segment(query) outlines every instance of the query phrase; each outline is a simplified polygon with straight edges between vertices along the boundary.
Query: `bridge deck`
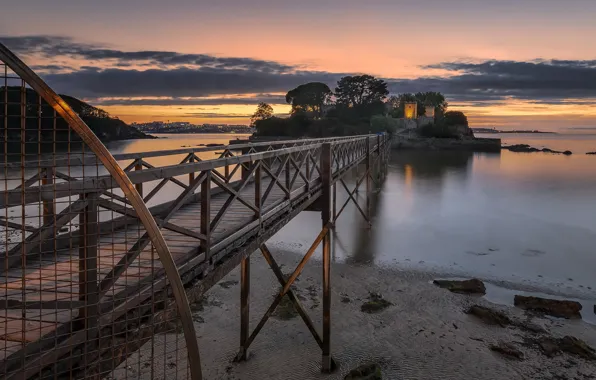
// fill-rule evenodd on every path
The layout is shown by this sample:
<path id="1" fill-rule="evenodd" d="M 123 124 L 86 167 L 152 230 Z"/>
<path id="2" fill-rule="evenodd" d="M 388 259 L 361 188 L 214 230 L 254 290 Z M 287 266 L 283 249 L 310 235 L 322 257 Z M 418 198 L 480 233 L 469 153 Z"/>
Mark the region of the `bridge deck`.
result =
<path id="1" fill-rule="evenodd" d="M 35 261 L 27 265 L 25 277 L 21 268 L 13 268 L 0 278 L 0 292 L 10 301 L 79 301 L 79 255 L 78 248 L 70 250 L 63 250 L 50 259 Z M 39 310 L 34 310 L 24 318 L 20 310 L 2 312 L 0 319 L 0 347 L 7 347 L 6 351 L 0 351 L 1 355 L 8 355 L 22 347 L 23 343 L 36 341 L 56 328 L 58 324 L 70 321 L 78 309 L 46 309 L 40 314 Z M 128 225 L 126 230 L 122 230 L 100 237 L 98 253 L 99 260 L 98 269 L 100 277 L 105 277 L 145 231 L 141 224 Z M 110 298 L 116 297 L 127 289 L 135 288 L 142 278 L 152 277 L 152 273 L 162 266 L 156 254 L 151 252 L 151 247 L 147 246 L 116 282 L 104 302 L 110 302 Z M 232 232 L 240 229 L 255 220 L 254 212 L 237 201 L 229 207 L 229 211 L 224 215 L 219 228 L 214 231 L 212 243 L 219 243 Z M 172 231 L 162 231 L 175 261 L 179 262 L 197 247 L 197 239 Z M 201 202 L 194 202 L 180 208 L 169 222 L 200 234 L 199 214 L 201 215 Z M 211 222 L 228 198 L 228 193 L 221 193 L 211 197 Z M 285 194 L 278 188 L 274 188 L 263 206 L 267 208 L 284 198 Z M 247 199 L 254 199 L 255 187 L 242 189 L 241 196 Z M 294 191 L 306 184 L 301 178 L 291 187 Z M 265 191 L 266 183 L 261 183 L 261 191 Z"/>
<path id="2" fill-rule="evenodd" d="M 8 302 L 57 301 L 71 301 L 73 304 L 80 299 L 79 288 L 79 252 L 77 247 L 60 251 L 53 255 L 28 263 L 25 271 L 20 268 L 13 268 L 0 277 L 0 291 L 6 298 Z M 0 348 L 7 348 L 0 351 L 0 359 L 17 351 L 26 343 L 36 341 L 55 330 L 60 323 L 67 323 L 75 317 L 79 308 L 72 308 L 33 310 L 23 317 L 21 310 L 4 310 L 0 318 Z M 137 223 L 128 226 L 124 229 L 100 237 L 98 243 L 98 273 L 101 278 L 105 277 L 133 246 L 145 231 L 142 225 Z M 112 286 L 103 303 L 109 303 L 131 289 L 136 289 L 143 280 L 151 279 L 154 273 L 162 267 L 159 259 L 148 245 Z M 255 220 L 255 212 L 239 202 L 233 202 L 212 235 L 212 244 L 218 244 L 232 233 L 239 230 Z M 168 230 L 162 231 L 175 261 L 182 264 L 198 246 L 198 239 Z M 172 217 L 169 222 L 197 233 L 201 233 L 200 228 L 201 202 L 195 201 L 180 208 Z M 229 193 L 221 192 L 211 197 L 210 206 L 211 223 L 229 198 Z M 268 208 L 284 199 L 285 193 L 277 186 L 272 188 L 270 195 L 264 202 L 263 207 Z M 242 189 L 240 196 L 246 199 L 255 199 L 255 185 Z M 292 191 L 298 190 L 307 183 L 299 176 L 292 186 Z M 261 185 L 261 192 L 265 191 L 269 183 L 265 180 Z"/>
<path id="3" fill-rule="evenodd" d="M 49 225 L 20 231 L 25 242 L 48 227 L 53 233 L 32 241 L 31 248 L 22 242 L 6 244 L 6 271 L 0 275 L 0 291 L 5 295 L 0 310 L 0 367 L 3 373 L 33 375 L 85 342 L 85 315 L 95 321 L 91 327 L 109 330 L 109 339 L 137 328 L 148 319 L 162 323 L 173 315 L 167 315 L 168 306 L 154 309 L 156 294 L 167 288 L 167 281 L 160 258 L 144 235 L 146 231 L 130 205 L 97 173 L 90 189 L 85 178 L 72 178 L 53 167 L 54 176 L 65 181 L 54 182 L 52 202 L 66 195 L 69 199 Z M 188 153 L 179 165 L 156 168 L 145 161 L 145 156 L 156 157 L 156 152 L 122 155 L 120 159 L 133 160 L 125 169 L 141 194 L 145 183 L 145 201 L 168 187 L 164 183 L 176 183 L 182 194 L 171 194 L 174 200 L 151 207 L 184 284 L 195 284 L 187 293 L 191 302 L 199 299 L 206 290 L 239 264 L 243 256 L 251 253 L 321 195 L 322 185 L 320 158 L 322 146 L 320 142 L 296 142 L 288 145 L 244 149 L 243 154 L 234 156 L 232 147 L 227 147 L 218 159 L 202 161 L 191 151 L 172 151 L 168 154 Z M 329 142 L 330 178 L 334 182 L 375 152 L 380 155 L 380 138 L 361 137 Z M 22 204 L 46 205 L 48 194 L 44 185 L 34 186 L 37 182 L 23 179 L 20 188 L 5 193 L 1 200 L 4 208 Z M 56 233 L 66 224 L 59 222 L 64 212 L 80 224 L 71 223 L 68 234 Z M 83 210 L 95 205 L 95 224 L 83 224 Z M 146 341 L 146 336 L 119 354 L 122 360 Z M 73 208 L 86 199 L 82 208 Z M 119 362 L 113 358 L 112 368 Z M 156 315 L 166 315 L 160 321 Z"/>

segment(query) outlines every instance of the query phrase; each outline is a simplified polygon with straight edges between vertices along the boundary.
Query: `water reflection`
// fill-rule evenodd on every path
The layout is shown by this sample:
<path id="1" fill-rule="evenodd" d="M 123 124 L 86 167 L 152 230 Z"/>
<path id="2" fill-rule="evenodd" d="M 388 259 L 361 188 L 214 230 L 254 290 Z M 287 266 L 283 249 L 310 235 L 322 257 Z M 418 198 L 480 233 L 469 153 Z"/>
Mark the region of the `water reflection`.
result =
<path id="1" fill-rule="evenodd" d="M 356 207 L 349 205 L 338 220 L 334 234 L 333 252 L 335 260 L 363 265 L 384 265 L 519 282 L 529 282 L 537 286 L 555 288 L 562 292 L 589 292 L 596 287 L 592 268 L 596 267 L 596 256 L 593 248 L 596 244 L 596 179 L 596 158 L 579 154 L 569 157 L 544 154 L 526 154 L 507 152 L 492 154 L 460 152 L 430 152 L 396 151 L 392 155 L 387 178 L 381 190 L 371 196 L 373 225 L 370 230 Z M 320 217 L 319 213 L 303 212 L 270 240 L 276 247 L 302 253 L 320 230 Z M 365 193 L 363 188 L 357 196 L 361 207 L 365 208 Z M 337 198 L 347 200 L 347 194 L 343 190 Z"/>
<path id="2" fill-rule="evenodd" d="M 471 168 L 471 160 L 474 156 L 474 152 L 460 152 L 456 151 L 450 152 L 428 151 L 401 151 L 397 154 L 394 154 L 391 161 L 391 168 L 402 174 L 407 185 L 411 185 L 413 177 L 420 178 L 443 178 L 449 174 L 455 172 L 462 175 L 462 178 L 466 178 Z"/>
<path id="3" fill-rule="evenodd" d="M 430 181 L 430 185 L 424 186 L 428 192 L 438 195 L 444 188 L 442 182 L 448 178 L 453 177 L 465 181 L 472 167 L 473 152 L 401 151 L 392 157 L 388 170 L 395 175 L 390 179 L 400 178 L 403 182 L 404 194 L 397 197 L 402 197 L 403 204 L 407 207 L 413 204 L 407 200 L 413 200 L 411 192 L 415 187 L 419 187 L 421 181 Z M 347 223 L 351 226 L 344 226 L 342 222 L 342 232 L 349 228 L 351 232 L 348 236 L 354 240 L 349 243 L 341 243 L 341 234 L 335 231 L 335 239 L 340 241 L 335 247 L 345 256 L 347 262 L 361 264 L 374 263 L 381 240 L 386 239 L 382 234 L 382 230 L 375 226 L 368 228 L 368 221 L 358 216 Z M 384 205 L 390 210 L 397 200 L 387 195 L 383 185 L 370 194 L 370 210 L 373 223 L 382 222 L 385 218 L 384 213 Z M 433 205 L 436 207 L 442 200 L 438 197 L 425 198 L 425 206 Z M 362 192 L 358 200 L 362 208 L 366 210 L 366 197 Z M 354 178 L 349 178 L 349 182 L 354 182 Z M 358 209 L 355 206 L 353 211 Z M 349 251 L 346 247 L 350 247 Z"/>
<path id="4" fill-rule="evenodd" d="M 377 230 L 369 227 L 369 223 L 361 216 L 355 220 L 353 250 L 344 252 L 348 255 L 347 262 L 360 264 L 373 263 L 377 250 L 376 243 L 379 239 Z M 370 217 L 373 222 L 376 220 L 382 206 L 382 198 L 379 189 L 376 188 L 370 195 Z M 361 193 L 362 195 L 357 199 L 363 208 L 366 213 L 366 200 L 365 193 Z M 340 239 L 338 233 L 334 231 L 334 239 Z"/>

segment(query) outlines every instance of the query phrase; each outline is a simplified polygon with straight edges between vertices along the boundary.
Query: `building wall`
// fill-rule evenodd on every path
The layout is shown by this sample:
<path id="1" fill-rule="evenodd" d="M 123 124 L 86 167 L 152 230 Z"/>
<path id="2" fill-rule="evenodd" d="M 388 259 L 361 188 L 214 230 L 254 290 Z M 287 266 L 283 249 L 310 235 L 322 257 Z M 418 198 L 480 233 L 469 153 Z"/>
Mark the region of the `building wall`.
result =
<path id="1" fill-rule="evenodd" d="M 427 125 L 433 124 L 434 122 L 434 117 L 422 116 L 421 116 L 417 118 L 417 126 L 420 127 Z"/>
<path id="2" fill-rule="evenodd" d="M 435 114 L 435 107 L 433 106 L 426 106 L 425 109 L 425 116 L 427 117 L 434 118 Z"/>
<path id="3" fill-rule="evenodd" d="M 414 103 L 405 103 L 404 106 L 404 115 L 406 119 L 416 119 L 418 115 L 417 114 L 417 103 L 413 102 Z"/>

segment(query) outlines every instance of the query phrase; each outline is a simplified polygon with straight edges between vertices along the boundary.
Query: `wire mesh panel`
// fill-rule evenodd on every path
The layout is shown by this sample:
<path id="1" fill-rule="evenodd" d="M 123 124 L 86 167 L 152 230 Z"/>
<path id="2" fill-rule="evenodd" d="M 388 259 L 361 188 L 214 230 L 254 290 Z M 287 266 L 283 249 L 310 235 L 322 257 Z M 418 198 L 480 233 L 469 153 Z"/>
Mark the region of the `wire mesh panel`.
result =
<path id="1" fill-rule="evenodd" d="M 219 148 L 220 154 L 208 148 L 126 154 L 112 157 L 96 136 L 109 132 L 111 118 L 105 112 L 73 98 L 60 98 L 0 43 L 0 122 L 4 130 L 0 137 L 0 151 L 3 170 L 0 174 L 0 291 L 0 375 L 6 379 L 113 378 L 200 379 L 200 359 L 186 290 L 196 302 L 209 287 L 239 264 L 242 259 L 316 199 L 347 172 L 367 158 L 367 177 L 371 152 L 379 152 L 381 137 L 371 136 L 288 141 Z"/>
<path id="2" fill-rule="evenodd" d="M 0 64 L 0 149 L 2 165 L 0 194 L 0 377 L 8 379 L 111 378 L 190 378 L 189 360 L 175 290 L 180 290 L 180 283 L 172 284 L 163 260 L 163 246 L 154 246 L 155 233 L 139 217 L 140 211 L 119 188 L 119 184 L 93 149 L 86 143 L 94 140 L 78 133 L 47 99 L 3 60 Z M 109 114 L 68 97 L 62 108 L 70 108 L 96 129 L 109 128 Z"/>

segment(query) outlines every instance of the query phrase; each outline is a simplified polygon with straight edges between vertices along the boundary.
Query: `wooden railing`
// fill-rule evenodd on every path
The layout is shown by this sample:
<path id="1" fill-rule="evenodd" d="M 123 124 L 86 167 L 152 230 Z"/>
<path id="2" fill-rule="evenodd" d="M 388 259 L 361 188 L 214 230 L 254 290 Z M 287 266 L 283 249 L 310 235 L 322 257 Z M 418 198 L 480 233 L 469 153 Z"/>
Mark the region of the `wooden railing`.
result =
<path id="1" fill-rule="evenodd" d="M 328 178 L 327 188 L 342 179 L 343 174 L 364 162 L 381 153 L 388 143 L 387 135 L 369 135 L 343 138 L 299 140 L 270 143 L 237 145 L 126 154 L 115 156 L 146 203 L 165 193 L 167 184 L 178 188 L 179 193 L 171 193 L 169 199 L 150 208 L 157 225 L 163 230 L 184 238 L 185 253 L 175 257 L 178 272 L 186 283 L 225 259 L 226 255 L 252 236 L 258 236 L 307 200 L 318 197 L 323 191 L 322 180 Z M 79 318 L 98 321 L 99 325 L 116 320 L 166 284 L 163 270 L 158 266 L 134 284 L 134 294 L 120 287 L 114 288 L 149 247 L 151 237 L 139 225 L 136 213 L 126 198 L 117 193 L 117 186 L 109 175 L 103 174 L 72 176 L 63 171 L 72 172 L 77 164 L 84 168 L 98 166 L 93 157 L 70 157 L 63 160 L 55 159 L 56 166 L 38 162 L 39 172 L 21 182 L 15 189 L 0 192 L 0 209 L 30 205 L 42 205 L 42 214 L 34 218 L 43 222 L 37 227 L 26 224 L 27 216 L 20 215 L 0 221 L 4 228 L 25 232 L 27 237 L 6 252 L 4 271 L 19 270 L 34 258 L 55 255 L 57 251 L 80 247 L 79 301 L 33 301 L 5 302 L 6 309 L 79 309 Z M 98 270 L 105 244 L 101 237 L 115 235 L 122 230 L 128 242 L 126 251 L 119 256 L 107 273 L 101 274 Z M 198 203 L 194 227 L 177 217 L 181 208 Z M 174 156 L 184 154 L 179 163 L 157 167 L 147 162 L 147 158 Z M 201 161 L 196 152 L 211 152 L 222 151 L 217 158 Z M 60 229 L 74 223 L 67 233 L 59 234 Z"/>

